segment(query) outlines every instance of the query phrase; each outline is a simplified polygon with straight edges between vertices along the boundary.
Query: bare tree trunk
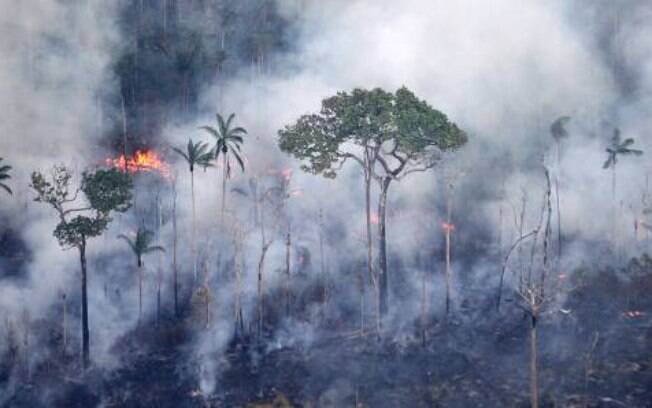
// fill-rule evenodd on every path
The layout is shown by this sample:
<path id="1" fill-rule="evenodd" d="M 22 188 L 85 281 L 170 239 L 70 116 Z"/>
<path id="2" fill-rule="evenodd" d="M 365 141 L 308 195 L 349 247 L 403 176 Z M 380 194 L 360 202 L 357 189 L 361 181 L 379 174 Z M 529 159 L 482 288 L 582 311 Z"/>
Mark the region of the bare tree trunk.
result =
<path id="1" fill-rule="evenodd" d="M 123 145 L 124 171 L 129 172 L 129 166 L 127 144 L 127 124 L 126 109 L 125 102 L 124 93 L 121 93 L 121 101 L 122 123 Z"/>
<path id="2" fill-rule="evenodd" d="M 258 265 L 258 283 L 257 287 L 258 301 L 258 322 L 257 335 L 259 342 L 262 337 L 264 321 L 264 262 L 267 250 L 268 250 L 269 246 L 264 244 L 262 249 L 261 254 Z"/>
<path id="3" fill-rule="evenodd" d="M 173 282 L 174 304 L 174 308 L 175 316 L 179 317 L 178 298 L 178 275 L 177 252 L 178 239 L 177 230 L 177 214 L 176 210 L 177 202 L 176 177 L 173 182 L 173 204 L 172 211 L 173 233 L 173 258 L 172 262 L 173 274 Z"/>
<path id="4" fill-rule="evenodd" d="M 371 211 L 370 207 L 371 203 L 370 193 L 371 187 L 371 169 L 367 167 L 369 166 L 368 159 L 366 158 L 364 172 L 365 182 L 365 201 L 366 223 L 367 255 L 367 266 L 369 277 L 371 280 L 375 282 L 375 277 L 373 269 L 373 246 L 371 226 Z M 360 325 L 361 333 L 364 333 L 365 325 L 364 319 L 365 299 L 365 281 L 362 271 L 360 273 Z"/>
<path id="5" fill-rule="evenodd" d="M 244 332 L 244 325 L 242 313 L 241 300 L 241 258 L 240 260 L 242 249 L 242 234 L 238 226 L 234 236 L 234 267 L 236 283 L 235 294 L 234 315 L 234 319 L 236 338 Z"/>
<path id="6" fill-rule="evenodd" d="M 421 260 L 420 254 L 418 252 L 417 257 L 417 268 L 421 269 L 422 271 L 421 310 L 421 328 L 422 344 L 425 348 L 427 342 L 428 324 L 429 305 L 428 298 L 428 277 L 427 268 L 423 267 Z"/>
<path id="7" fill-rule="evenodd" d="M 291 230 L 288 222 L 288 228 L 286 240 L 285 268 L 286 280 L 286 289 L 285 287 L 286 295 L 286 316 L 290 318 L 291 312 L 291 277 L 290 273 L 291 243 Z"/>
<path id="8" fill-rule="evenodd" d="M 224 153 L 223 156 L 223 174 L 222 185 L 221 208 L 221 222 L 223 225 L 224 221 L 224 217 L 226 200 L 226 186 L 228 174 L 227 167 L 227 162 L 226 153 Z"/>
<path id="9" fill-rule="evenodd" d="M 445 306 L 445 318 L 447 322 L 450 313 L 451 283 L 451 231 L 453 227 L 451 223 L 452 219 L 452 186 L 449 186 L 447 201 L 447 219 L 445 229 L 445 277 L 446 283 Z"/>
<path id="10" fill-rule="evenodd" d="M 261 208 L 261 255 L 259 259 L 258 268 L 257 294 L 258 296 L 258 316 L 257 337 L 259 342 L 262 338 L 264 321 L 264 262 L 267 251 L 271 245 L 271 241 L 267 242 L 266 239 L 265 231 L 264 208 Z"/>
<path id="11" fill-rule="evenodd" d="M 561 169 L 561 141 L 557 140 L 557 172 L 555 180 L 555 191 L 557 211 L 557 216 L 558 250 L 558 263 L 561 264 L 562 252 L 562 226 L 561 213 L 560 196 L 559 189 Z"/>
<path id="12" fill-rule="evenodd" d="M 322 284 L 322 318 L 326 317 L 325 316 L 325 311 L 326 305 L 328 298 L 328 282 L 326 276 L 325 256 L 324 247 L 324 228 L 323 215 L 323 211 L 320 207 L 319 218 L 319 238 L 320 260 L 320 273 Z"/>
<path id="13" fill-rule="evenodd" d="M 88 300 L 87 295 L 87 271 L 86 248 L 86 243 L 85 238 L 82 238 L 82 243 L 78 246 L 80 257 L 81 269 L 82 277 L 81 281 L 82 285 L 82 360 L 84 369 L 87 369 L 90 365 L 89 338 Z"/>
<path id="14" fill-rule="evenodd" d="M 537 316 L 536 311 L 531 315 L 530 336 L 530 386 L 531 408 L 539 408 L 539 393 L 538 378 L 537 345 Z"/>
<path id="15" fill-rule="evenodd" d="M 191 190 L 192 212 L 192 234 L 191 247 L 193 263 L 193 277 L 195 284 L 198 280 L 197 271 L 197 259 L 196 236 L 196 209 L 195 200 L 194 177 L 194 173 L 191 169 Z"/>
<path id="16" fill-rule="evenodd" d="M 392 180 L 392 177 L 385 177 L 382 181 L 380 195 L 378 204 L 379 230 L 379 256 L 378 293 L 378 319 L 387 314 L 388 310 L 388 298 L 389 294 L 388 285 L 387 245 L 386 244 L 386 219 L 387 197 L 388 189 Z"/>
<path id="17" fill-rule="evenodd" d="M 63 350 L 63 355 L 65 356 L 67 348 L 67 297 L 65 293 L 62 294 L 63 308 L 63 315 L 62 328 Z"/>
<path id="18" fill-rule="evenodd" d="M 142 272 L 142 263 L 140 259 L 138 261 L 138 270 L 139 292 L 139 303 L 138 322 L 138 326 L 140 326 L 142 317 L 142 283 L 143 279 Z"/>

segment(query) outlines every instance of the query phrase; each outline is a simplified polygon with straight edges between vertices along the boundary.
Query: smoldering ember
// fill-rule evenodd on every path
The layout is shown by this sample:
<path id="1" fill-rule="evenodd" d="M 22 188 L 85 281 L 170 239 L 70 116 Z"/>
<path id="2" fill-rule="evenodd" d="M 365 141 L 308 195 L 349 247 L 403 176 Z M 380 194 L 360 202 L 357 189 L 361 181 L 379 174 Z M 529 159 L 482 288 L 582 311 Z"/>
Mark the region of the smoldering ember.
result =
<path id="1" fill-rule="evenodd" d="M 0 407 L 652 407 L 652 41 L 652 2 L 645 0 L 453 1 L 435 0 L 0 0 Z"/>

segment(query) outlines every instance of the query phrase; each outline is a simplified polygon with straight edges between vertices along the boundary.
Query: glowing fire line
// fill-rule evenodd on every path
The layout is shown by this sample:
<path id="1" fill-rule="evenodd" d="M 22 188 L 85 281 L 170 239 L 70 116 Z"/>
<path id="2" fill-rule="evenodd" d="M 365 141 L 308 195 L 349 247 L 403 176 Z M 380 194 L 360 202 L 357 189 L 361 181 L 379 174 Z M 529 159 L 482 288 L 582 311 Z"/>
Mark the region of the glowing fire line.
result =
<path id="1" fill-rule="evenodd" d="M 151 150 L 143 151 L 139 150 L 131 157 L 125 158 L 125 156 L 121 155 L 117 158 L 106 158 L 106 164 L 133 174 L 140 172 L 156 172 L 167 178 L 171 178 L 171 170 L 168 164 L 164 162 L 156 152 Z"/>

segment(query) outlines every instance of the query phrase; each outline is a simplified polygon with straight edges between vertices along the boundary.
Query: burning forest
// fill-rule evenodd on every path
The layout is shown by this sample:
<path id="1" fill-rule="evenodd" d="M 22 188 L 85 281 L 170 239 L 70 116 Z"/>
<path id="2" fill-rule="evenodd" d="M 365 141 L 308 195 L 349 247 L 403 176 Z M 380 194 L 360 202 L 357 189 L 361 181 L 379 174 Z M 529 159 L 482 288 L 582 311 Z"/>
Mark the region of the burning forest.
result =
<path id="1" fill-rule="evenodd" d="M 1 407 L 652 407 L 652 200 L 651 183 L 652 7 L 648 1 L 445 2 L 420 0 L 232 0 L 0 1 L 0 101 L 0 390 Z"/>

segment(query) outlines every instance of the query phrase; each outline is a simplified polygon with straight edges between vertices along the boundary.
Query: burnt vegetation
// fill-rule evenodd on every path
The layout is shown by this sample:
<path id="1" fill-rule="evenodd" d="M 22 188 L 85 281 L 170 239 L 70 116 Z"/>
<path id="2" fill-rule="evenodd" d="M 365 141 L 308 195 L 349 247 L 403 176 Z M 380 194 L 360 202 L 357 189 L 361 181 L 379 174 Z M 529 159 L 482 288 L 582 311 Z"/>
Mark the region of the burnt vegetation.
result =
<path id="1" fill-rule="evenodd" d="M 11 289 L 0 303 L 0 406 L 18 407 L 648 407 L 652 398 L 652 273 L 650 213 L 646 144 L 605 119 L 590 138 L 564 111 L 540 120 L 535 146 L 521 156 L 505 150 L 485 161 L 476 159 L 483 142 L 454 117 L 450 117 L 407 87 L 342 90 L 265 130 L 249 114 L 231 113 L 234 83 L 258 84 L 266 76 L 289 72 L 304 1 L 296 0 L 291 13 L 272 0 L 122 1 L 116 17 L 120 40 L 104 78 L 111 86 L 97 95 L 99 138 L 83 168 L 71 157 L 57 158 L 65 164 L 25 169 L 19 158 L 0 152 L 0 286 Z M 594 215 L 607 227 L 587 239 L 573 227 L 571 172 L 564 158 L 568 144 L 582 137 L 599 158 L 586 166 L 608 184 L 608 212 Z M 10 220 L 12 207 L 35 217 L 39 226 L 23 232 Z M 203 93 L 209 87 L 221 102 L 207 109 Z M 636 197 L 618 189 L 636 178 Z M 65 271 L 66 278 L 48 280 L 49 269 Z"/>

